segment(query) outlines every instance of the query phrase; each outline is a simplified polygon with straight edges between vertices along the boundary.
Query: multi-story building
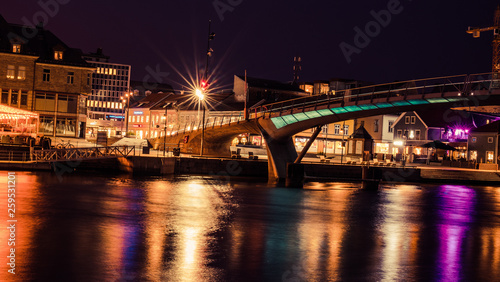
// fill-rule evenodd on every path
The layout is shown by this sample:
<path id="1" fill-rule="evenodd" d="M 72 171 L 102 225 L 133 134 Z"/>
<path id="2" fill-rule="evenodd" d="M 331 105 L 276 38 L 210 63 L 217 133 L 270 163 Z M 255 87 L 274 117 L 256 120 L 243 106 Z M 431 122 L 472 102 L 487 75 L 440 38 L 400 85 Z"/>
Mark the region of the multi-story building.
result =
<path id="1" fill-rule="evenodd" d="M 378 155 L 378 157 L 383 157 L 380 155 L 389 155 L 393 154 L 393 141 L 394 139 L 393 126 L 399 115 L 379 115 L 365 118 L 357 119 L 357 127 L 363 126 L 373 139 L 374 143 L 373 153 Z"/>
<path id="2" fill-rule="evenodd" d="M 86 100 L 91 91 L 91 78 L 94 68 L 83 60 L 81 51 L 68 46 L 50 31 L 44 29 L 42 25 L 31 27 L 7 23 L 4 18 L 0 16 L 0 75 L 1 103 L 15 107 L 32 111 L 39 113 L 40 118 L 39 133 L 50 136 L 84 137 L 86 125 Z"/>
<path id="3" fill-rule="evenodd" d="M 94 53 L 85 54 L 83 57 L 89 64 L 96 68 L 96 72 L 92 76 L 92 92 L 87 101 L 88 113 L 88 125 L 90 130 L 94 132 L 100 130 L 108 131 L 108 135 L 119 135 L 125 119 L 125 109 L 126 105 L 122 102 L 122 98 L 126 98 L 125 95 L 130 93 L 130 79 L 131 67 L 130 65 L 111 63 L 109 61 L 109 56 L 105 56 L 102 49 L 100 48 Z"/>
<path id="4" fill-rule="evenodd" d="M 500 121 L 496 121 L 474 129 L 472 129 L 468 138 L 469 160 L 473 161 L 477 161 L 478 163 L 495 164 L 495 169 L 499 169 L 497 165 L 500 161 L 500 152 L 499 148 L 500 144 L 499 140 L 500 132 Z"/>

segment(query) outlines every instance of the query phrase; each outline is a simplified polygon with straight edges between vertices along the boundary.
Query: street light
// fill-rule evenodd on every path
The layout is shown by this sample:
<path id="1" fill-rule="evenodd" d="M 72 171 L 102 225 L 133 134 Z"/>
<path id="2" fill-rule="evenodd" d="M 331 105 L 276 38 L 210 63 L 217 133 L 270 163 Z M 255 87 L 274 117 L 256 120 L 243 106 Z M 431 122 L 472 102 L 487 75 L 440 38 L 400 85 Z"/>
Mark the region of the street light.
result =
<path id="1" fill-rule="evenodd" d="M 198 124 L 200 121 L 200 108 L 201 102 L 204 98 L 204 95 L 202 90 L 198 88 L 195 91 L 195 95 L 197 96 L 198 100 Z"/>
<path id="2" fill-rule="evenodd" d="M 127 93 L 126 95 L 125 93 L 126 99 L 126 128 L 125 137 L 127 136 L 128 130 L 129 111 L 130 95 L 131 97 L 132 93 Z M 121 96 L 122 103 L 125 103 L 125 99 L 122 97 Z"/>
<path id="3" fill-rule="evenodd" d="M 195 93 L 198 98 L 198 118 L 199 120 L 200 111 L 200 107 L 201 103 L 205 98 L 204 91 L 203 87 L 207 86 L 205 81 L 202 81 L 202 89 L 196 89 Z M 205 119 L 205 106 L 203 106 L 203 116 L 201 121 L 202 123 L 202 134 L 200 142 L 200 156 L 204 155 L 203 154 L 203 143 L 204 139 Z"/>
<path id="4" fill-rule="evenodd" d="M 168 113 L 167 111 L 169 103 L 166 103 L 165 106 L 165 120 L 164 137 L 164 146 L 163 155 L 165 158 L 166 144 L 167 129 L 168 123 Z"/>

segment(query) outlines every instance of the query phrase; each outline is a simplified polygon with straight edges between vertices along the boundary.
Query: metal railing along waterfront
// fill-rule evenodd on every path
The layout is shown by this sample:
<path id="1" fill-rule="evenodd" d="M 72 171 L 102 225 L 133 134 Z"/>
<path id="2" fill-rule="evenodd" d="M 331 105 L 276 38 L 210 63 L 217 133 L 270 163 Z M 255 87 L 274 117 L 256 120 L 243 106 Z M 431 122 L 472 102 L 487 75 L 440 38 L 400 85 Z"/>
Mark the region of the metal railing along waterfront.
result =
<path id="1" fill-rule="evenodd" d="M 130 155 L 135 155 L 135 146 L 108 146 L 106 147 L 93 147 L 81 148 L 61 149 L 39 150 L 34 150 L 31 154 L 31 161 L 38 162 L 48 162 L 59 161 L 74 160 L 97 159 L 107 158 L 122 157 L 126 157 Z"/>
<path id="2" fill-rule="evenodd" d="M 31 156 L 29 151 L 0 151 L 0 161 L 5 162 L 5 161 L 10 162 L 26 162 L 31 161 Z"/>

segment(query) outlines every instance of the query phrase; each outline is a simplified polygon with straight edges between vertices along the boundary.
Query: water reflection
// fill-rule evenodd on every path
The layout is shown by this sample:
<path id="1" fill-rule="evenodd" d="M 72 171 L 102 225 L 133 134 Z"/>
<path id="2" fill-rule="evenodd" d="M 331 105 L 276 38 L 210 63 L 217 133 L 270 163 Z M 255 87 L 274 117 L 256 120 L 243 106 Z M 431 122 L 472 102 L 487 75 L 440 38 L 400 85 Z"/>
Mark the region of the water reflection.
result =
<path id="1" fill-rule="evenodd" d="M 416 269 L 408 266 L 415 265 L 418 253 L 419 234 L 421 231 L 420 218 L 418 208 L 418 203 L 422 201 L 422 191 L 417 189 L 419 187 L 408 185 L 401 185 L 394 189 L 383 190 L 382 201 L 383 205 L 380 210 L 380 224 L 378 228 L 382 240 L 381 253 L 381 277 L 384 281 L 407 280 L 415 280 L 416 276 Z"/>
<path id="2" fill-rule="evenodd" d="M 457 281 L 461 280 L 462 267 L 461 256 L 463 254 L 464 242 L 466 237 L 466 233 L 469 229 L 472 221 L 472 215 L 475 203 L 475 193 L 472 189 L 462 186 L 457 186 L 445 185 L 440 187 L 438 196 L 439 198 L 438 212 L 439 216 L 438 221 L 438 235 L 439 241 L 438 258 L 436 264 L 439 281 Z"/>
<path id="3" fill-rule="evenodd" d="M 140 179 L 119 176 L 109 177 L 69 175 L 61 182 L 49 173 L 19 173 L 18 196 L 19 203 L 16 258 L 19 258 L 19 275 L 12 277 L 7 274 L 7 248 L 0 248 L 0 280 L 79 281 L 255 281 L 265 280 L 282 281 L 366 281 L 397 281 L 420 280 L 424 281 L 493 280 L 500 276 L 500 193 L 498 187 L 387 185 L 377 192 L 364 191 L 355 183 L 309 183 L 305 189 L 284 189 L 246 181 L 222 182 L 209 177 L 148 178 Z M 0 244 L 7 241 L 9 235 L 3 227 L 0 231 Z M 5 189 L 0 195 L 0 201 L 6 202 Z M 6 178 L 1 178 L 0 185 L 6 186 Z"/>

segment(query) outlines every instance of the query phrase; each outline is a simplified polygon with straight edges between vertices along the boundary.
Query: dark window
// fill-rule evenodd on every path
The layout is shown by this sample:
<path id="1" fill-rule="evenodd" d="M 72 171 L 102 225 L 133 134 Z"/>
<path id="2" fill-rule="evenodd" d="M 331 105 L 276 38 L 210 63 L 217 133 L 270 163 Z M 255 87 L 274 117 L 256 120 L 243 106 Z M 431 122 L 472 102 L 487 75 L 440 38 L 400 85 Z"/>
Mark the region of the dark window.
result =
<path id="1" fill-rule="evenodd" d="M 377 118 L 374 122 L 374 132 L 378 132 L 379 130 L 379 121 Z"/>
<path id="2" fill-rule="evenodd" d="M 53 94 L 37 93 L 35 97 L 35 109 L 41 111 L 54 111 L 55 109 L 55 95 Z"/>
<path id="3" fill-rule="evenodd" d="M 393 131 L 393 126 L 394 122 L 392 121 L 390 121 L 388 125 L 389 125 L 388 130 L 389 133 L 392 133 Z"/>
<path id="4" fill-rule="evenodd" d="M 416 120 L 416 117 L 415 116 L 411 116 L 411 124 L 415 124 Z"/>
<path id="5" fill-rule="evenodd" d="M 410 124 L 410 118 L 411 117 L 407 116 L 405 118 L 405 124 Z"/>
<path id="6" fill-rule="evenodd" d="M 8 90 L 2 90 L 1 101 L 2 104 L 8 104 L 9 93 Z"/>
<path id="7" fill-rule="evenodd" d="M 11 100 L 10 104 L 14 106 L 17 106 L 18 102 L 18 95 L 19 95 L 17 90 L 12 90 L 11 96 Z"/>
<path id="8" fill-rule="evenodd" d="M 43 69 L 43 81 L 45 82 L 49 82 L 50 80 L 50 70 L 48 69 Z"/>
<path id="9" fill-rule="evenodd" d="M 415 136 L 416 140 L 421 140 L 421 131 L 420 130 L 416 130 L 415 132 Z"/>
<path id="10" fill-rule="evenodd" d="M 74 82 L 74 72 L 68 72 L 67 77 L 67 83 L 69 84 L 73 84 Z"/>
<path id="11" fill-rule="evenodd" d="M 21 94 L 20 105 L 23 106 L 27 106 L 28 97 L 28 93 L 24 91 L 22 91 Z"/>

